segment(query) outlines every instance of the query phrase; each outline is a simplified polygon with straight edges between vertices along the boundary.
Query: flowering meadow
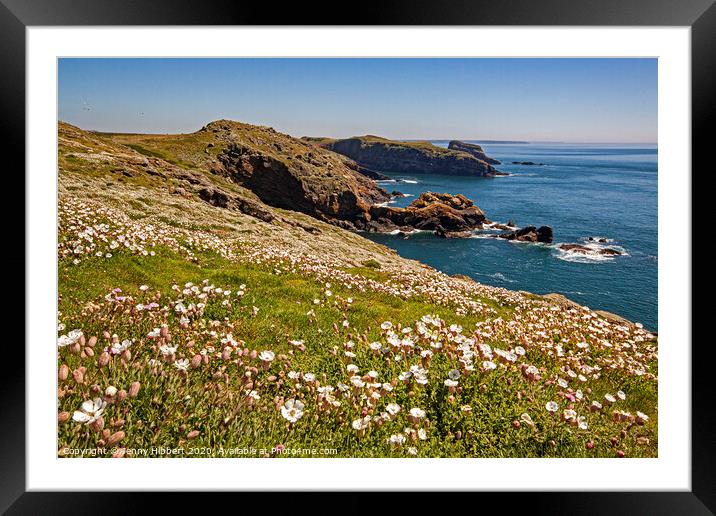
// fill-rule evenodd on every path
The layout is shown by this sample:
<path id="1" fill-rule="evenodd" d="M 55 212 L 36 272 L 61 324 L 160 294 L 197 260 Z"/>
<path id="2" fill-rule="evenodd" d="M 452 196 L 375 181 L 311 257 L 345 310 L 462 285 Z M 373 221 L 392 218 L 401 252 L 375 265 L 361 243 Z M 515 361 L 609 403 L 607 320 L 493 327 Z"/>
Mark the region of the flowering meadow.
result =
<path id="1" fill-rule="evenodd" d="M 282 457 L 284 449 L 332 449 L 340 457 L 649 457 L 657 456 L 657 338 L 638 325 L 607 320 L 588 308 L 556 303 L 538 296 L 485 286 L 464 278 L 456 278 L 369 247 L 379 266 L 337 253 L 318 240 L 325 252 L 317 253 L 280 238 L 255 238 L 256 233 L 226 233 L 132 216 L 126 202 L 107 202 L 63 191 L 58 204 L 59 306 L 57 348 L 58 372 L 58 456 L 91 456 L 67 451 L 102 449 L 105 457 L 156 456 L 165 456 L 161 450 L 181 448 L 194 456 Z M 244 455 L 247 449 L 262 451 Z"/>

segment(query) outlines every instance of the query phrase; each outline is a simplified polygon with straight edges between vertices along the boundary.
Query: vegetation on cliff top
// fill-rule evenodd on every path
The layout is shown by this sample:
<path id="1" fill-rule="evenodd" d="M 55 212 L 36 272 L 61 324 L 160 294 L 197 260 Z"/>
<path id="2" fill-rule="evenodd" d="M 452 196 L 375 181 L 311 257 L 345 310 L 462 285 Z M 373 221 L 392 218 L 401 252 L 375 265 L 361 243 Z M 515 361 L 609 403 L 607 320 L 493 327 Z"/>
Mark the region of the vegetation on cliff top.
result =
<path id="1" fill-rule="evenodd" d="M 330 449 L 329 456 L 638 457 L 657 455 L 657 346 L 656 337 L 631 322 L 608 320 L 588 309 L 450 277 L 349 232 L 299 213 L 264 205 L 254 193 L 202 166 L 194 151 L 206 152 L 202 134 L 186 135 L 186 144 L 194 150 L 181 151 L 180 138 L 92 134 L 62 125 L 59 140 L 59 189 L 58 454 L 65 455 L 65 448 L 104 448 L 108 456 L 130 456 L 128 450 L 186 446 L 198 449 L 201 456 L 246 456 L 284 456 L 289 449 Z M 251 204 L 220 206 L 206 201 L 196 192 L 195 181 Z M 140 146 L 144 153 L 119 142 Z"/>

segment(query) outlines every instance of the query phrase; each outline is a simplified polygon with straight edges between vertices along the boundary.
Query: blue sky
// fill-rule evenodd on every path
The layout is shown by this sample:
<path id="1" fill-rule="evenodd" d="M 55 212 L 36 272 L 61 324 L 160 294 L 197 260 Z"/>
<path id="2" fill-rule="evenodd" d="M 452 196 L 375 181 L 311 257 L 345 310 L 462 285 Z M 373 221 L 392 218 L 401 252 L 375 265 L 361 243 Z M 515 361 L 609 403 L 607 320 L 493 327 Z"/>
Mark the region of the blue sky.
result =
<path id="1" fill-rule="evenodd" d="M 657 59 L 515 59 L 493 58 L 455 59 L 73 59 L 58 60 L 59 119 L 86 129 L 121 132 L 160 133 L 194 132 L 210 121 L 223 118 L 270 126 L 295 136 L 307 135 L 341 137 L 372 134 L 398 139 L 503 139 L 539 141 L 655 143 L 657 139 Z"/>

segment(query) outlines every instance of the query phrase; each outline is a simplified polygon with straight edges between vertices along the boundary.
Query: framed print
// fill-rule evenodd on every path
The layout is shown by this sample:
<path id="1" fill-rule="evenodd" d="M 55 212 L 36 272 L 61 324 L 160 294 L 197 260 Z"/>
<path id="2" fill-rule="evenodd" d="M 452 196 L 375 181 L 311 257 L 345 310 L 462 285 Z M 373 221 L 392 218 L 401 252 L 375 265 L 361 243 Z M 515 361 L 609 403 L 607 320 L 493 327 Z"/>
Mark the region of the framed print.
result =
<path id="1" fill-rule="evenodd" d="M 379 491 L 478 491 L 494 497 L 506 492 L 541 512 L 711 513 L 715 504 L 709 407 L 711 348 L 692 340 L 692 171 L 705 157 L 705 130 L 713 114 L 713 39 L 716 11 L 710 2 L 548 2 L 543 5 L 457 3 L 450 9 L 428 4 L 364 9 L 349 21 L 315 20 L 293 8 L 270 14 L 265 7 L 209 2 L 197 7 L 150 1 L 140 7 L 113 3 L 2 2 L 2 89 L 8 169 L 26 198 L 24 237 L 25 276 L 25 351 L 8 346 L 3 401 L 2 508 L 10 513 L 125 512 L 156 491 L 273 491 L 348 491 L 357 506 Z M 19 267 L 19 245 L 9 245 L 7 252 Z"/>

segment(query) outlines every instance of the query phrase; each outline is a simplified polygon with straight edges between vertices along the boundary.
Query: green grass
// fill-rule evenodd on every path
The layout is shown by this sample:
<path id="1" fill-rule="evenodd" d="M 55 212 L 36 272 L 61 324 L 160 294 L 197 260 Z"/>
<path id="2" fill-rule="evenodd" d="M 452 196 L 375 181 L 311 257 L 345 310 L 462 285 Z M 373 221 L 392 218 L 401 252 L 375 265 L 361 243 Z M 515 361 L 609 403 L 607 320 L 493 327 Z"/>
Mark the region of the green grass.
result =
<path id="1" fill-rule="evenodd" d="M 84 383 L 61 382 L 60 410 L 71 413 L 92 396 L 92 385 L 102 392 L 109 384 L 126 391 L 135 380 L 142 384 L 138 397 L 107 405 L 104 430 L 125 432 L 120 447 L 150 450 L 154 447 L 177 447 L 194 448 L 197 456 L 216 456 L 219 448 L 234 456 L 257 456 L 281 443 L 289 448 L 332 448 L 338 457 L 407 456 L 407 446 L 415 446 L 419 456 L 530 457 L 613 457 L 616 449 L 609 440 L 616 438 L 629 457 L 656 455 L 656 414 L 646 427 L 634 427 L 620 435 L 626 426 L 613 423 L 608 415 L 587 413 L 590 429 L 585 432 L 569 426 L 544 411 L 545 402 L 557 399 L 557 388 L 528 383 L 516 369 L 499 368 L 488 374 L 477 373 L 460 380 L 461 391 L 453 401 L 442 383 L 457 362 L 440 353 L 429 366 L 430 383 L 424 387 L 397 385 L 389 399 L 404 408 L 396 419 L 359 437 L 350 422 L 360 416 L 360 409 L 344 400 L 344 407 L 329 415 L 318 413 L 311 389 L 299 391 L 306 405 L 305 415 L 290 429 L 274 404 L 275 396 L 294 397 L 287 382 L 271 382 L 267 376 L 291 370 L 327 375 L 324 383 L 346 382 L 345 363 L 340 359 L 344 343 L 365 334 L 368 342 L 381 339 L 379 324 L 386 320 L 411 326 L 425 314 L 435 314 L 449 323 L 460 323 L 467 333 L 481 318 L 477 316 L 456 316 L 452 307 L 440 307 L 420 299 L 406 300 L 373 292 L 358 292 L 331 284 L 332 296 L 326 298 L 326 284 L 309 276 L 278 270 L 272 265 L 231 262 L 210 253 L 200 254 L 196 264 L 166 249 L 157 249 L 157 257 L 142 257 L 116 253 L 111 259 L 88 257 L 76 265 L 61 260 L 59 270 L 61 320 L 68 330 L 81 327 L 86 336 L 99 336 L 95 357 L 82 357 L 62 347 L 59 361 L 73 369 L 86 366 Z M 168 322 L 179 355 L 189 358 L 200 349 L 217 341 L 206 335 L 209 320 L 230 323 L 232 335 L 251 350 L 269 349 L 288 358 L 276 361 L 269 372 L 259 372 L 253 388 L 260 391 L 261 398 L 252 409 L 245 405 L 241 380 L 247 364 L 217 360 L 181 375 L 169 364 L 162 365 L 163 374 L 153 374 L 146 361 L 158 355 L 145 335 L 162 321 Z M 173 284 L 203 281 L 234 291 L 246 284 L 246 294 L 229 308 L 222 306 L 219 298 L 210 300 L 202 317 L 195 319 L 190 329 L 178 329 L 175 313 L 153 317 L 127 315 L 127 309 L 149 295 L 138 291 L 141 284 L 163 293 L 160 304 L 165 305 Z M 591 384 L 596 396 L 622 389 L 628 396 L 621 409 L 643 411 L 656 406 L 655 383 L 606 374 Z M 409 426 L 405 413 L 413 406 L 427 411 L 427 440 L 393 448 L 385 440 Z M 381 381 L 389 381 L 416 361 L 386 362 L 357 345 L 355 362 L 363 373 L 375 368 Z M 102 444 L 101 434 L 71 420 L 59 426 L 60 447 L 91 448 Z M 107 368 L 99 368 L 95 361 L 105 342 L 101 336 L 105 330 L 133 340 L 131 360 L 123 361 L 116 356 Z M 101 304 L 104 296 L 115 287 L 136 298 L 119 311 L 106 305 L 89 312 L 87 302 Z M 511 426 L 526 411 L 535 422 L 535 429 Z M 305 351 L 290 355 L 289 339 L 305 340 Z M 351 269 L 351 273 L 382 274 L 372 267 Z M 650 438 L 648 446 L 635 444 L 638 435 Z M 190 335 L 196 341 L 193 352 L 185 346 Z M 190 442 L 186 436 L 194 429 L 200 434 Z M 532 360 L 549 364 L 548 358 L 532 356 Z M 585 449 L 587 440 L 596 442 L 594 449 Z M 510 310 L 502 307 L 501 316 L 509 318 Z M 347 330 L 340 326 L 345 318 L 351 324 Z M 460 411 L 468 403 L 473 412 Z M 338 357 L 330 354 L 338 346 Z"/>

